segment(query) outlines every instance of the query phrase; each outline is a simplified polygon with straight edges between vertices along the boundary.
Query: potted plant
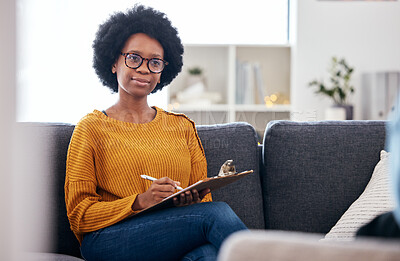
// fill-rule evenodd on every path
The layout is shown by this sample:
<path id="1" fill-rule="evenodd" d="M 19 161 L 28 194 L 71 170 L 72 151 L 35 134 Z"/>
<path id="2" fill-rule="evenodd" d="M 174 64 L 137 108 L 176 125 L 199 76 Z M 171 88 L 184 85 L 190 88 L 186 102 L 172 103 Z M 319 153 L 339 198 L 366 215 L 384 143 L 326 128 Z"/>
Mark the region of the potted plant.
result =
<path id="1" fill-rule="evenodd" d="M 203 69 L 198 66 L 194 66 L 187 69 L 188 74 L 186 81 L 187 85 L 184 89 L 177 92 L 176 97 L 176 101 L 181 104 L 189 104 L 197 106 L 202 106 L 219 103 L 222 98 L 220 92 L 213 92 L 207 91 L 206 84 L 206 80 L 203 75 Z"/>
<path id="2" fill-rule="evenodd" d="M 200 67 L 194 66 L 196 67 L 189 68 L 188 71 L 190 75 L 201 75 L 202 73 L 202 69 Z"/>
<path id="3" fill-rule="evenodd" d="M 188 69 L 189 76 L 188 79 L 188 84 L 186 85 L 190 86 L 194 84 L 199 82 L 203 82 L 203 75 L 202 77 L 203 72 L 202 68 L 201 68 L 197 66 L 189 68 Z"/>
<path id="4" fill-rule="evenodd" d="M 354 93 L 354 87 L 350 83 L 351 78 L 354 68 L 349 66 L 344 58 L 339 59 L 334 56 L 331 60 L 331 66 L 329 70 L 330 76 L 330 86 L 326 85 L 323 81 L 319 81 L 315 80 L 309 83 L 309 87 L 316 87 L 315 93 L 325 95 L 332 99 L 334 103 L 333 107 L 339 108 L 343 108 L 346 112 L 346 120 L 350 120 L 353 119 L 353 106 L 347 103 L 347 100 L 350 94 Z"/>

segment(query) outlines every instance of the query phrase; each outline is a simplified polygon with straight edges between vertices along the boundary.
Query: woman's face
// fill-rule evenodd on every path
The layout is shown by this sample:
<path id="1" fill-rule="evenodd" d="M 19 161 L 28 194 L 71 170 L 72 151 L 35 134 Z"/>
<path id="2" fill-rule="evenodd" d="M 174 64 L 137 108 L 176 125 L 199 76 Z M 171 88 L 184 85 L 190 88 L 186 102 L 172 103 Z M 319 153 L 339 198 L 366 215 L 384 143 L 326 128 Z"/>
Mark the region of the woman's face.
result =
<path id="1" fill-rule="evenodd" d="M 128 68 L 125 64 L 125 57 L 121 54 L 112 68 L 112 72 L 116 73 L 120 94 L 127 94 L 132 96 L 135 98 L 141 98 L 145 97 L 153 91 L 155 87 L 160 81 L 161 73 L 151 73 L 147 65 L 148 61 L 147 59 L 155 58 L 164 59 L 164 51 L 160 43 L 155 39 L 143 33 L 138 33 L 130 36 L 126 42 L 121 52 L 124 53 L 133 53 L 139 55 L 144 58 L 146 58 L 140 66 L 136 69 Z"/>

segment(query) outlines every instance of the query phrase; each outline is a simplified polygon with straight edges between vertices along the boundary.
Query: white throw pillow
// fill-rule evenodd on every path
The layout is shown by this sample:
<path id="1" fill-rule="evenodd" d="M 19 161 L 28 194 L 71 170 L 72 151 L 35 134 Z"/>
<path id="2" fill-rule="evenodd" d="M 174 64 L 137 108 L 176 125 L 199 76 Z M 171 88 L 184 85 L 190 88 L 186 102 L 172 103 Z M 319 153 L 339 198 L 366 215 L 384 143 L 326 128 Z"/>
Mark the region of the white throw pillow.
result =
<path id="1" fill-rule="evenodd" d="M 332 229 L 328 232 L 323 240 L 337 240 L 348 241 L 353 240 L 358 229 L 369 222 L 378 215 L 393 210 L 395 205 L 391 194 L 389 182 L 389 153 L 383 150 L 380 152 L 380 160 L 376 165 L 370 180 L 364 191 L 360 196 L 349 208 L 342 216 Z"/>

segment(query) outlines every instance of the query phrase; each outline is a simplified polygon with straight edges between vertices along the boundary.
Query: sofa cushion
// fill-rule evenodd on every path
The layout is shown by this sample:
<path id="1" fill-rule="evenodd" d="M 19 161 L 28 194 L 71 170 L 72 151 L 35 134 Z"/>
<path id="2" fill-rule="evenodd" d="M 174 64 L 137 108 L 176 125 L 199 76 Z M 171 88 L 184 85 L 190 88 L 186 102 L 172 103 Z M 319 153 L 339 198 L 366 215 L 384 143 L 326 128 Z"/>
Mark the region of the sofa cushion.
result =
<path id="1" fill-rule="evenodd" d="M 353 240 L 358 229 L 369 222 L 377 216 L 383 213 L 393 210 L 395 204 L 391 192 L 389 184 L 389 155 L 390 154 L 383 150 L 381 152 L 381 159 L 376 166 L 369 182 L 364 191 L 360 196 L 349 208 L 325 237 L 324 240 Z"/>
<path id="2" fill-rule="evenodd" d="M 261 176 L 264 193 L 264 205 L 267 227 L 273 229 L 322 233 L 326 233 L 331 229 L 341 216 L 360 195 L 369 181 L 375 166 L 379 160 L 379 152 L 384 149 L 385 139 L 385 121 L 333 121 L 311 122 L 273 121 L 268 124 L 264 135 L 263 150 L 263 162 L 265 166 L 265 173 Z"/>
<path id="3" fill-rule="evenodd" d="M 201 125 L 197 126 L 198 133 L 205 151 L 208 168 L 208 177 L 217 175 L 222 164 L 228 159 L 233 159 L 238 172 L 246 170 L 254 170 L 254 173 L 247 176 L 234 183 L 213 192 L 212 193 L 213 201 L 222 201 L 226 202 L 249 228 L 258 229 L 265 228 L 262 201 L 262 196 L 259 172 L 259 165 L 260 157 L 258 149 L 257 135 L 255 130 L 249 123 L 228 123 L 230 124 L 208 125 Z"/>

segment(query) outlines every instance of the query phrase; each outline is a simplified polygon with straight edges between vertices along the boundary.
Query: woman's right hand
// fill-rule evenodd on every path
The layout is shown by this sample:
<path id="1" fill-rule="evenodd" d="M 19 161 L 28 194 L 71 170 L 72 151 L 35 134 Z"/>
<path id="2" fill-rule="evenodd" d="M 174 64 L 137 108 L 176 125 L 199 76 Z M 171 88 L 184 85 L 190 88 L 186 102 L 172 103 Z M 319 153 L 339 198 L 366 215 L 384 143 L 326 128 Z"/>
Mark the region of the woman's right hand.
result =
<path id="1" fill-rule="evenodd" d="M 167 177 L 163 177 L 154 181 L 153 182 L 147 191 L 143 193 L 138 195 L 132 207 L 133 210 L 139 210 L 144 209 L 153 205 L 161 201 L 174 193 L 177 185 L 180 185 L 180 183 L 174 181 Z"/>

